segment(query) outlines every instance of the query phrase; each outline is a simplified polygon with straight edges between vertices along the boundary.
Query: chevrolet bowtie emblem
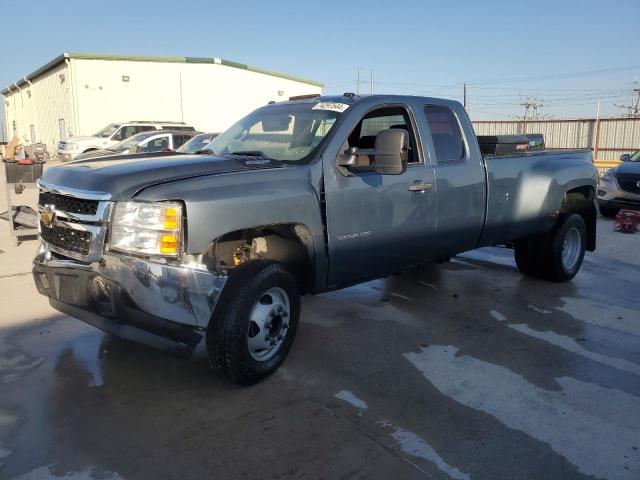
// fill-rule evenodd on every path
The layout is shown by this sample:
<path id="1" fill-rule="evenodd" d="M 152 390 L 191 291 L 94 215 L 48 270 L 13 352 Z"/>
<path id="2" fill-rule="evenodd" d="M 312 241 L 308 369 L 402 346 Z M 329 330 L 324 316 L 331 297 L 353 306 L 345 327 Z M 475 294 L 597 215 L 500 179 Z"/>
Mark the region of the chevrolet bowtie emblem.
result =
<path id="1" fill-rule="evenodd" d="M 54 221 L 56 212 L 54 206 L 50 205 L 45 205 L 43 209 L 41 210 L 40 214 L 40 218 L 43 225 L 48 228 L 52 228 Z"/>

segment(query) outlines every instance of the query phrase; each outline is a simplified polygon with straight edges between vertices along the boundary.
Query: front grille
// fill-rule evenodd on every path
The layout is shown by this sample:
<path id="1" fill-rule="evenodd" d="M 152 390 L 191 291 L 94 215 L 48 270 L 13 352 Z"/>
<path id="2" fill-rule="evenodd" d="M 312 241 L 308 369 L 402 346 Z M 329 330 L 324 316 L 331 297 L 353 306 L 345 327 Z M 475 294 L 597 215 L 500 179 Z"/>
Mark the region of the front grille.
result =
<path id="1" fill-rule="evenodd" d="M 54 205 L 55 209 L 61 211 L 70 213 L 90 215 L 95 215 L 97 211 L 99 202 L 96 200 L 91 200 L 81 199 L 69 196 L 62 195 L 49 192 L 40 192 L 39 203 L 41 205 Z"/>
<path id="2" fill-rule="evenodd" d="M 91 243 L 91 234 L 88 232 L 71 229 L 55 225 L 51 228 L 44 226 L 41 221 L 40 227 L 40 231 L 42 239 L 52 246 L 69 251 L 85 255 L 89 254 Z"/>
<path id="3" fill-rule="evenodd" d="M 621 189 L 624 191 L 635 194 L 640 194 L 640 186 L 637 185 L 640 181 L 640 174 L 632 174 L 618 173 L 616 176 L 617 181 Z"/>

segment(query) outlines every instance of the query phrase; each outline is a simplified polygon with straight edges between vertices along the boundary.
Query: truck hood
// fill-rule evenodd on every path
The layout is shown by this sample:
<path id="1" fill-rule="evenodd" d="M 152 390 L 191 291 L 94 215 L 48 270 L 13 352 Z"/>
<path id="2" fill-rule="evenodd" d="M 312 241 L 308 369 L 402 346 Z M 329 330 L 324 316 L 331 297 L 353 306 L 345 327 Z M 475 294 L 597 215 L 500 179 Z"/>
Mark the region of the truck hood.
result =
<path id="1" fill-rule="evenodd" d="M 640 162 L 636 162 L 628 161 L 629 162 L 624 162 L 620 164 L 616 167 L 616 173 L 631 174 L 640 174 Z"/>
<path id="2" fill-rule="evenodd" d="M 47 169 L 41 178 L 43 184 L 53 187 L 59 187 L 110 194 L 112 200 L 127 200 L 146 187 L 183 179 L 207 175 L 287 167 L 279 162 L 252 157 L 230 156 L 221 157 L 198 155 L 185 155 L 172 152 L 151 155 L 145 154 L 121 155 L 76 161 Z"/>

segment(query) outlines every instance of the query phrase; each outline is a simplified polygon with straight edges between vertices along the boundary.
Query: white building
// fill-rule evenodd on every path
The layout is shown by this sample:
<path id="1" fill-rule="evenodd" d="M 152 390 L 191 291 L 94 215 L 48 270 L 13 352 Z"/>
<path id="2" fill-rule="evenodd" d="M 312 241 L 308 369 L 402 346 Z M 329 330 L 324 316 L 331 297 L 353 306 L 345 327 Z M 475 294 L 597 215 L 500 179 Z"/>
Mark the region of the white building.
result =
<path id="1" fill-rule="evenodd" d="M 6 130 L 9 139 L 16 135 L 26 145 L 33 143 L 46 143 L 50 152 L 54 152 L 58 141 L 74 135 L 91 135 L 110 123 L 133 121 L 183 121 L 201 131 L 210 132 L 221 132 L 250 111 L 271 101 L 283 101 L 292 96 L 320 93 L 323 84 L 218 58 L 167 57 L 75 53 L 65 53 L 1 91 L 4 98 Z"/>

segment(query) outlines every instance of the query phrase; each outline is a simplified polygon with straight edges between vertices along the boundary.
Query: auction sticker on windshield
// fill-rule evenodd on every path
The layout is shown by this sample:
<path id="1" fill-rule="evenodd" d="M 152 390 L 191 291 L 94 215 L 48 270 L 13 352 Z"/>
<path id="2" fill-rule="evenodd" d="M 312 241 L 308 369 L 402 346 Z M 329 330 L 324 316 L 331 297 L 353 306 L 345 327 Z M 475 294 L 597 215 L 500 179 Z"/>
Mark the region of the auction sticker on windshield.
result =
<path id="1" fill-rule="evenodd" d="M 347 104 L 336 102 L 320 102 L 313 106 L 313 110 L 326 110 L 339 112 L 343 112 L 350 106 Z"/>

